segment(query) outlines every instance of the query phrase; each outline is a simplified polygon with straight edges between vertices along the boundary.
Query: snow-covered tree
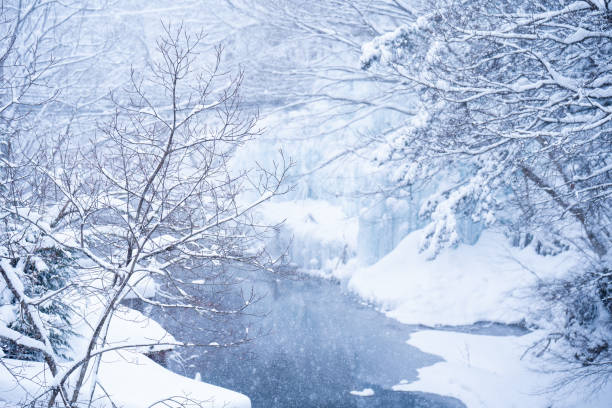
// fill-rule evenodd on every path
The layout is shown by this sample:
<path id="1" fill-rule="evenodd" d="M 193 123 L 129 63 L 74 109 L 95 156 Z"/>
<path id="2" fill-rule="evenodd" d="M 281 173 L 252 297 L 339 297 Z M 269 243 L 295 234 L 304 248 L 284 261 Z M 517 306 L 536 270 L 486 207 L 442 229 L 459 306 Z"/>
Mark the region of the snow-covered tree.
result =
<path id="1" fill-rule="evenodd" d="M 66 357 L 65 352 L 70 349 L 70 342 L 75 334 L 70 323 L 71 311 L 67 303 L 58 296 L 49 296 L 58 291 L 64 290 L 74 276 L 74 262 L 70 254 L 57 248 L 42 248 L 31 251 L 33 255 L 25 259 L 12 259 L 7 267 L 13 267 L 21 272 L 19 278 L 24 285 L 24 294 L 30 299 L 38 299 L 36 304 L 37 310 L 49 331 L 49 339 L 55 353 L 62 357 Z M 2 303 L 3 315 L 3 323 L 10 329 L 30 337 L 37 337 L 36 328 L 21 304 L 5 285 L 3 285 L 3 299 Z M 43 360 L 43 356 L 40 350 L 32 349 L 25 346 L 14 340 L 3 338 L 0 342 L 4 355 L 9 358 L 22 359 Z"/>
<path id="2" fill-rule="evenodd" d="M 45 204 L 45 183 L 34 178 L 31 162 L 37 157 L 41 143 L 36 139 L 50 123 L 48 113 L 58 109 L 61 86 L 66 77 L 59 78 L 59 72 L 74 64 L 76 47 L 63 35 L 75 18 L 87 6 L 82 2 L 49 2 L 37 0 L 3 1 L 0 7 L 0 261 L 2 304 L 2 350 L 8 357 L 26 359 L 45 359 L 52 371 L 57 371 L 56 356 L 62 357 L 67 350 L 73 333 L 69 321 L 70 309 L 61 297 L 72 273 L 72 255 L 48 241 L 37 231 L 14 215 L 18 212 L 36 212 Z M 59 114 L 52 122 L 56 128 L 62 126 L 62 118 Z"/>
<path id="3" fill-rule="evenodd" d="M 362 68 L 387 74 L 390 80 L 410 85 L 421 99 L 421 119 L 392 137 L 384 162 L 400 170 L 400 178 L 406 185 L 441 172 L 454 173 L 456 181 L 426 202 L 421 212 L 431 220 L 426 230 L 425 249 L 434 257 L 441 245 L 458 242 L 457 226 L 459 217 L 470 217 L 473 222 L 501 225 L 511 230 L 523 245 L 533 242 L 541 254 L 554 253 L 572 247 L 585 255 L 584 270 L 580 271 L 580 285 L 567 306 L 569 319 L 575 319 L 584 302 L 599 309 L 599 313 L 584 314 L 577 326 L 586 331 L 593 321 L 610 323 L 610 247 L 612 240 L 612 69 L 610 57 L 612 53 L 612 4 L 607 1 L 529 1 L 511 0 L 496 2 L 471 0 L 438 2 L 430 12 L 366 43 L 361 58 Z M 587 343 L 575 341 L 579 336 L 568 327 L 564 338 L 582 350 L 574 356 L 576 362 L 588 367 L 609 364 L 609 335 L 597 336 Z"/>
<path id="4" fill-rule="evenodd" d="M 100 103 L 114 105 L 114 114 L 101 116 L 97 131 L 88 143 L 79 143 L 81 134 L 72 138 L 69 128 L 59 136 L 48 135 L 33 149 L 23 150 L 9 166 L 15 176 L 12 181 L 13 201 L 10 194 L 3 195 L 1 211 L 14 228 L 6 228 L 5 233 L 24 255 L 7 255 L 0 266 L 3 282 L 13 295 L 5 304 L 19 304 L 29 325 L 27 330 L 15 331 L 7 321 L 0 328 L 0 337 L 42 355 L 53 377 L 44 396 L 51 404 L 58 402 L 71 406 L 94 395 L 100 358 L 104 352 L 125 346 L 107 345 L 107 334 L 113 318 L 126 297 L 135 297 L 154 307 L 196 310 L 204 317 L 237 315 L 255 300 L 252 294 L 243 298 L 232 310 L 225 307 L 223 294 L 234 281 L 230 269 L 237 264 L 270 269 L 274 260 L 267 258 L 260 239 L 269 229 L 251 220 L 252 209 L 283 191 L 281 185 L 289 165 L 280 153 L 276 167 L 267 169 L 254 165 L 248 170 L 237 171 L 232 165 L 232 156 L 236 149 L 259 134 L 255 117 L 246 115 L 240 105 L 241 73 L 233 74 L 222 69 L 220 48 L 211 64 L 198 51 L 203 35 L 187 33 L 183 26 L 167 26 L 157 44 L 157 52 L 146 72 L 132 69 L 129 85 Z M 67 361 L 54 348 L 54 323 L 41 317 L 54 299 L 68 300 L 72 307 L 70 321 L 87 321 L 86 330 L 78 333 L 80 346 L 72 349 Z M 35 289 L 29 290 L 27 280 L 58 269 L 42 255 L 73 254 L 75 272 L 61 282 L 47 283 L 47 293 L 35 298 Z M 138 347 L 163 345 L 163 339 L 151 339 Z M 224 344 L 248 340 L 240 338 L 220 341 Z M 22 243 L 36 237 L 32 249 Z"/>
<path id="5" fill-rule="evenodd" d="M 472 182 L 455 189 L 456 194 L 436 207 L 453 209 L 468 197 L 477 195 L 476 200 L 483 203 L 492 202 L 489 186 L 500 183 L 512 188 L 512 195 L 527 199 L 536 208 L 526 209 L 522 216 L 538 216 L 530 222 L 545 221 L 543 215 L 571 218 L 583 229 L 586 247 L 595 255 L 603 256 L 609 243 L 603 218 L 610 192 L 609 179 L 609 85 L 608 81 L 609 26 L 606 9 L 580 2 L 543 11 L 547 4 L 516 3 L 489 5 L 469 1 L 462 9 L 451 3 L 409 25 L 404 26 L 365 45 L 362 60 L 364 68 L 379 60 L 392 68 L 391 75 L 399 81 L 409 81 L 425 91 L 427 124 L 403 136 L 397 148 L 412 152 L 415 144 L 435 153 L 464 159 L 474 165 Z M 432 232 L 437 236 L 452 234 L 453 228 L 441 221 Z M 476 208 L 480 214 L 489 218 L 494 216 L 492 205 Z M 451 222 L 450 214 L 440 214 L 440 219 Z"/>

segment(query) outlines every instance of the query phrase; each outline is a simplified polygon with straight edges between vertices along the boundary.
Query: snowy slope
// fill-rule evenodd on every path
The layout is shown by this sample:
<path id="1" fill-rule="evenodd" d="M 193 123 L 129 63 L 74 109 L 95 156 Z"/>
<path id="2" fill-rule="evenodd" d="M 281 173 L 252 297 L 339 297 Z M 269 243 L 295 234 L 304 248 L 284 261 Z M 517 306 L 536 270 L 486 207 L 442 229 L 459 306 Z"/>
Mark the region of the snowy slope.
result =
<path id="1" fill-rule="evenodd" d="M 432 261 L 418 250 L 422 235 L 420 230 L 410 234 L 391 252 L 374 265 L 349 272 L 348 288 L 367 300 L 377 305 L 389 316 L 407 324 L 442 325 L 466 325 L 481 321 L 491 321 L 513 323 L 523 320 L 529 313 L 533 300 L 527 296 L 530 286 L 536 283 L 538 278 L 543 279 L 564 273 L 576 262 L 572 253 L 545 257 L 537 255 L 532 248 L 519 249 L 510 246 L 503 235 L 485 231 L 475 245 L 460 244 L 457 248 L 445 250 Z M 523 265 L 529 265 L 530 269 L 526 269 Z"/>

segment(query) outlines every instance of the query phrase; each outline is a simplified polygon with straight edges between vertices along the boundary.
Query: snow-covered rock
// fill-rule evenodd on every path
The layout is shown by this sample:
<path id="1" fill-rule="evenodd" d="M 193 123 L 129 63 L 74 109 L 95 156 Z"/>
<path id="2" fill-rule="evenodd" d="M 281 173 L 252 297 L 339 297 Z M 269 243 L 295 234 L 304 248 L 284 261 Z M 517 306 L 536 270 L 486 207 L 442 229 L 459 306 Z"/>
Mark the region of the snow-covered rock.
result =
<path id="1" fill-rule="evenodd" d="M 120 306 L 111 321 L 107 337 L 107 343 L 108 347 L 123 346 L 130 346 L 130 348 L 143 353 L 147 353 L 174 349 L 178 341 L 158 323 L 154 320 L 131 308 Z"/>
<path id="2" fill-rule="evenodd" d="M 370 388 L 366 388 L 360 391 L 356 390 L 350 391 L 350 394 L 356 396 L 363 397 L 367 397 L 374 396 L 375 394 L 374 390 Z"/>

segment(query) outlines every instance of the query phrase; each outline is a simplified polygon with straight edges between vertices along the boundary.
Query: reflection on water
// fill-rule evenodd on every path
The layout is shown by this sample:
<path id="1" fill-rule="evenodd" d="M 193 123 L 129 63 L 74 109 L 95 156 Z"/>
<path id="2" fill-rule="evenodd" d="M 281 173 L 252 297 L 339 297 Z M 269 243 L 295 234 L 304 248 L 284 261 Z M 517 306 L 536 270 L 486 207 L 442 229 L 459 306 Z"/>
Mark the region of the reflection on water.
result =
<path id="1" fill-rule="evenodd" d="M 339 285 L 318 279 L 284 280 L 271 279 L 245 280 L 245 289 L 253 286 L 256 293 L 265 295 L 263 299 L 252 306 L 249 312 L 255 316 L 244 316 L 224 321 L 206 319 L 193 313 L 166 311 L 164 316 L 154 316 L 179 340 L 205 344 L 222 339 L 243 337 L 247 326 L 257 337 L 253 342 L 234 348 L 206 349 L 189 348 L 178 350 L 168 368 L 192 378 L 199 372 L 204 381 L 241 392 L 251 397 L 253 408 L 368 407 L 465 407 L 458 400 L 430 394 L 395 392 L 389 388 L 403 380 L 411 381 L 416 379 L 416 369 L 440 361 L 437 357 L 423 353 L 405 343 L 414 328 L 397 323 L 343 293 Z M 350 391 L 371 388 L 376 392 L 372 397 L 351 396 Z"/>

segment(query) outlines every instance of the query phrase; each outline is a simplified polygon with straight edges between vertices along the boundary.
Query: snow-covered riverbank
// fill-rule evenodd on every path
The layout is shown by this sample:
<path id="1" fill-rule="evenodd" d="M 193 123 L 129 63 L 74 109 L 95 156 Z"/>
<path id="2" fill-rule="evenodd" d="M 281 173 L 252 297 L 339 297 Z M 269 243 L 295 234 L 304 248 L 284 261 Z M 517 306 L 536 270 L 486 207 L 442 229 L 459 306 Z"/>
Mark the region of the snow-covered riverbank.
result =
<path id="1" fill-rule="evenodd" d="M 470 325 L 480 321 L 499 322 L 508 324 L 521 323 L 534 327 L 550 328 L 550 322 L 544 320 L 555 316 L 542 311 L 547 306 L 534 300 L 533 287 L 540 281 L 561 277 L 570 270 L 576 259 L 571 252 L 545 257 L 537 255 L 531 246 L 521 250 L 511 246 L 506 238 L 499 234 L 485 232 L 474 246 L 461 244 L 457 248 L 444 250 L 435 260 L 428 260 L 418 250 L 422 232 L 416 231 L 405 238 L 396 249 L 372 266 L 337 273 L 347 281 L 348 288 L 376 306 L 388 316 L 407 324 L 421 324 L 429 326 Z M 425 391 L 458 398 L 470 408 L 503 407 L 589 407 L 609 407 L 612 400 L 612 385 L 592 388 L 586 383 L 571 384 L 562 390 L 554 386 L 567 375 L 564 365 L 536 357 L 527 350 L 545 335 L 543 331 L 535 331 L 526 335 L 492 336 L 451 331 L 452 327 L 448 331 L 426 330 L 412 335 L 407 342 L 425 352 L 440 356 L 446 361 L 419 369 L 419 379 L 414 382 L 405 382 L 392 387 L 398 391 Z"/>
<path id="2" fill-rule="evenodd" d="M 182 376 L 172 372 L 151 359 L 145 354 L 172 350 L 178 342 L 162 327 L 155 321 L 135 310 L 121 306 L 111 322 L 107 337 L 107 352 L 101 355 L 97 372 L 90 366 L 84 385 L 90 390 L 86 399 L 77 402 L 97 408 L 133 408 L 171 406 L 210 408 L 222 407 L 231 408 L 251 408 L 249 397 L 233 391 Z M 0 407 L 22 407 L 33 401 L 43 400 L 55 380 L 47 365 L 41 361 L 28 361 L 2 358 L 0 366 Z M 78 305 L 87 310 L 86 319 L 75 321 L 73 326 L 79 335 L 75 348 L 71 353 L 77 355 L 80 348 L 86 347 L 84 334 L 91 330 L 92 323 L 100 311 L 100 305 L 91 299 L 89 303 Z M 65 360 L 60 368 L 60 372 L 67 372 L 75 362 Z M 75 381 L 74 375 L 69 379 Z"/>
<path id="3" fill-rule="evenodd" d="M 396 248 L 373 265 L 364 266 L 357 257 L 343 264 L 335 257 L 336 268 L 329 267 L 316 270 L 304 269 L 311 274 L 339 280 L 347 290 L 357 295 L 387 316 L 405 324 L 444 328 L 444 330 L 424 330 L 411 335 L 407 342 L 425 352 L 442 357 L 445 361 L 418 370 L 418 380 L 402 380 L 392 388 L 397 391 L 423 391 L 458 398 L 470 408 L 493 407 L 585 407 L 608 407 L 612 397 L 612 387 L 593 388 L 583 383 L 578 383 L 559 390 L 553 386 L 563 379 L 565 366 L 551 361 L 537 358 L 525 351 L 544 336 L 544 329 L 551 329 L 555 315 L 532 292 L 538 283 L 565 276 L 575 266 L 577 257 L 570 251 L 554 256 L 539 256 L 531 245 L 523 249 L 512 246 L 504 235 L 486 230 L 474 245 L 461 244 L 444 250 L 432 261 L 419 251 L 423 231 L 414 231 L 406 236 Z M 308 214 L 312 203 L 294 204 L 294 209 L 287 203 L 285 207 L 277 206 L 276 217 L 285 214 L 290 221 L 285 227 L 299 239 L 298 249 L 304 254 L 316 254 L 318 236 L 307 232 L 317 224 Z M 334 247 L 354 248 L 356 236 L 347 236 L 346 225 L 351 225 L 350 220 L 337 209 L 324 212 L 326 229 L 335 233 L 326 235 L 326 241 L 334 240 Z M 470 331 L 470 326 L 479 322 L 498 322 L 504 324 L 519 324 L 536 330 L 524 335 L 510 329 L 503 336 L 482 334 L 482 330 Z M 329 265 L 334 256 L 326 253 L 322 259 L 313 259 L 311 264 Z"/>
<path id="4" fill-rule="evenodd" d="M 408 343 L 425 352 L 441 356 L 445 361 L 419 369 L 419 379 L 414 382 L 404 382 L 392 387 L 397 391 L 417 391 L 430 392 L 455 397 L 462 401 L 469 408 L 608 408 L 612 399 L 612 387 L 609 386 L 589 391 L 588 384 L 580 383 L 574 384 L 564 389 L 554 388 L 555 383 L 562 378 L 563 373 L 551 371 L 562 367 L 546 363 L 524 352 L 541 337 L 542 333 L 536 331 L 522 336 L 495 336 L 435 330 L 426 330 L 412 334 Z"/>

